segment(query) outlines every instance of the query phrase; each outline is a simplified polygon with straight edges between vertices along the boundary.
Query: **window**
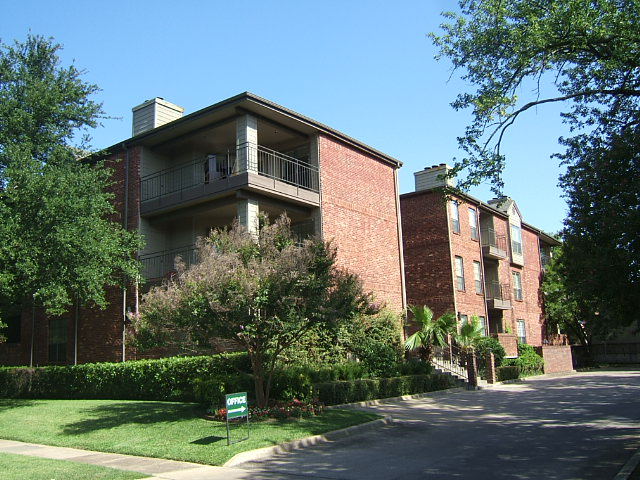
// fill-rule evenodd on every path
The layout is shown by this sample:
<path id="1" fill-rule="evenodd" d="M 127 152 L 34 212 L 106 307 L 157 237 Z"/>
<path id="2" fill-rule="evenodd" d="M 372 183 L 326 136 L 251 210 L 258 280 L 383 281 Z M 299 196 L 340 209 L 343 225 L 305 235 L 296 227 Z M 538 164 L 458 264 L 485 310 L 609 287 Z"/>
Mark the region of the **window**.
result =
<path id="1" fill-rule="evenodd" d="M 468 211 L 470 230 L 471 237 L 474 241 L 478 239 L 478 235 L 477 222 L 476 213 L 475 209 L 469 207 Z"/>
<path id="2" fill-rule="evenodd" d="M 463 258 L 456 256 L 455 259 L 456 286 L 458 290 L 464 291 L 465 289 L 464 273 L 463 262 Z"/>
<path id="3" fill-rule="evenodd" d="M 468 316 L 463 314 L 459 314 L 460 321 L 460 325 L 461 327 L 467 324 L 468 322 Z"/>
<path id="4" fill-rule="evenodd" d="M 482 278 L 481 271 L 481 266 L 480 262 L 476 261 L 474 261 L 474 276 L 475 290 L 477 294 L 482 294 L 483 292 Z"/>
<path id="5" fill-rule="evenodd" d="M 520 301 L 522 300 L 522 289 L 521 276 L 520 272 L 514 271 L 512 273 L 513 287 L 514 299 Z"/>
<path id="6" fill-rule="evenodd" d="M 526 336 L 525 321 L 520 319 L 518 320 L 517 321 L 517 333 L 518 341 L 521 343 L 525 344 L 526 342 Z"/>
<path id="7" fill-rule="evenodd" d="M 451 212 L 452 228 L 454 233 L 460 233 L 460 227 L 459 216 L 458 205 L 457 201 L 454 201 L 454 200 L 450 202 L 451 208 Z"/>
<path id="8" fill-rule="evenodd" d="M 481 334 L 482 336 L 486 336 L 486 320 L 484 316 L 478 316 Z"/>
<path id="9" fill-rule="evenodd" d="M 49 362 L 56 363 L 62 363 L 66 362 L 66 342 L 67 338 L 66 325 L 66 320 L 61 318 L 54 318 L 49 321 Z"/>
<path id="10" fill-rule="evenodd" d="M 521 230 L 519 226 L 511 224 L 510 226 L 511 234 L 511 246 L 513 254 L 522 255 L 523 253 L 522 245 Z"/>

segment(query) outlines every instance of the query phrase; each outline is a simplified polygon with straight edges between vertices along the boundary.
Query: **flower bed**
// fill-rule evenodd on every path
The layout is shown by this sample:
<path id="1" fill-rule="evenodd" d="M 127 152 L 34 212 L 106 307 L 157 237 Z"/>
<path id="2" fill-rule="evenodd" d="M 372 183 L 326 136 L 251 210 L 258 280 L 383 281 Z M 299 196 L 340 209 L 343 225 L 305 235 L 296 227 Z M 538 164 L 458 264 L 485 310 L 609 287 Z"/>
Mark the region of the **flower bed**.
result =
<path id="1" fill-rule="evenodd" d="M 259 407 L 255 406 L 249 408 L 249 415 L 251 420 L 256 421 L 272 418 L 280 420 L 291 418 L 301 418 L 319 415 L 324 412 L 324 406 L 317 402 L 303 402 L 295 400 L 288 402 L 279 402 L 267 407 Z M 212 418 L 219 421 L 226 421 L 226 408 L 222 408 L 215 411 Z"/>

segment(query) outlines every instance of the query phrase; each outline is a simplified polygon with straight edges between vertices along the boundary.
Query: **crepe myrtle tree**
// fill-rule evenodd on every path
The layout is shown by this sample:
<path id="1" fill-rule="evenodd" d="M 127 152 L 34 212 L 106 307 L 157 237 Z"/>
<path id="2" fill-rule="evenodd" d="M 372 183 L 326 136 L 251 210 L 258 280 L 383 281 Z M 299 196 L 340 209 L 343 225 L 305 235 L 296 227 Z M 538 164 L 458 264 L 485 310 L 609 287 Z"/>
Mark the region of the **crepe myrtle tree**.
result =
<path id="1" fill-rule="evenodd" d="M 282 216 L 271 224 L 266 217 L 261 217 L 257 237 L 235 222 L 231 228 L 214 230 L 209 236 L 198 240 L 196 262 L 187 268 L 178 258 L 176 265 L 177 274 L 162 285 L 151 289 L 142 299 L 139 317 L 133 320 L 135 332 L 147 345 L 166 346 L 177 338 L 203 346 L 210 345 L 213 339 L 228 339 L 248 353 L 253 374 L 257 404 L 264 407 L 268 402 L 273 373 L 280 355 L 312 328 L 319 326 L 333 328 L 360 315 L 375 313 L 369 294 L 365 294 L 358 276 L 335 267 L 336 249 L 330 244 L 317 239 L 308 239 L 299 244 L 292 235 L 289 218 Z"/>

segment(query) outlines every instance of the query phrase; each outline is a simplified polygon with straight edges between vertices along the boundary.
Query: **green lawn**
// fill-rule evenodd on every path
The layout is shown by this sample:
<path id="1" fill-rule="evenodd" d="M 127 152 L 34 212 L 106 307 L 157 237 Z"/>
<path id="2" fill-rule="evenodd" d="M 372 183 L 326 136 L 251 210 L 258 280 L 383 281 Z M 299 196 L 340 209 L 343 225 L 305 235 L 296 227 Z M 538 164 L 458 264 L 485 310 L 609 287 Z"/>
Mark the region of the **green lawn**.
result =
<path id="1" fill-rule="evenodd" d="M 69 461 L 45 459 L 36 457 L 13 454 L 0 453 L 0 465 L 2 465 L 2 480 L 85 480 L 89 478 L 93 480 L 131 480 L 145 478 L 150 476 L 142 473 L 123 471 L 105 467 L 74 463 Z"/>
<path id="2" fill-rule="evenodd" d="M 240 452 L 273 445 L 362 423 L 379 417 L 372 414 L 351 410 L 330 410 L 318 417 L 280 422 L 271 421 L 251 423 L 250 440 L 227 446 L 227 436 L 225 423 L 206 420 L 201 417 L 197 405 L 188 403 L 100 400 L 40 400 L 0 399 L 0 437 L 6 439 L 107 452 L 180 460 L 213 465 L 221 465 L 236 454 Z M 236 431 L 234 439 L 243 435 L 245 431 Z"/>

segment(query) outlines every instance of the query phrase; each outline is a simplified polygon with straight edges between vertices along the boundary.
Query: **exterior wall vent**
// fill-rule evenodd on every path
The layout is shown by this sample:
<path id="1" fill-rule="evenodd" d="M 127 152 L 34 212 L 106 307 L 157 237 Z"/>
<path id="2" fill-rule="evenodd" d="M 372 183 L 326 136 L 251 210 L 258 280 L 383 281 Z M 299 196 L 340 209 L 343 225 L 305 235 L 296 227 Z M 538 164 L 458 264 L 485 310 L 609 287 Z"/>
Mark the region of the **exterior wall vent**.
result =
<path id="1" fill-rule="evenodd" d="M 435 188 L 450 187 L 454 187 L 454 180 L 452 177 L 440 178 L 447 174 L 451 167 L 443 163 L 442 164 L 436 165 L 414 173 L 415 181 L 415 191 L 430 190 Z"/>
<path id="2" fill-rule="evenodd" d="M 132 136 L 135 136 L 175 120 L 181 118 L 184 111 L 183 108 L 166 101 L 160 97 L 156 97 L 141 104 L 133 108 Z"/>

